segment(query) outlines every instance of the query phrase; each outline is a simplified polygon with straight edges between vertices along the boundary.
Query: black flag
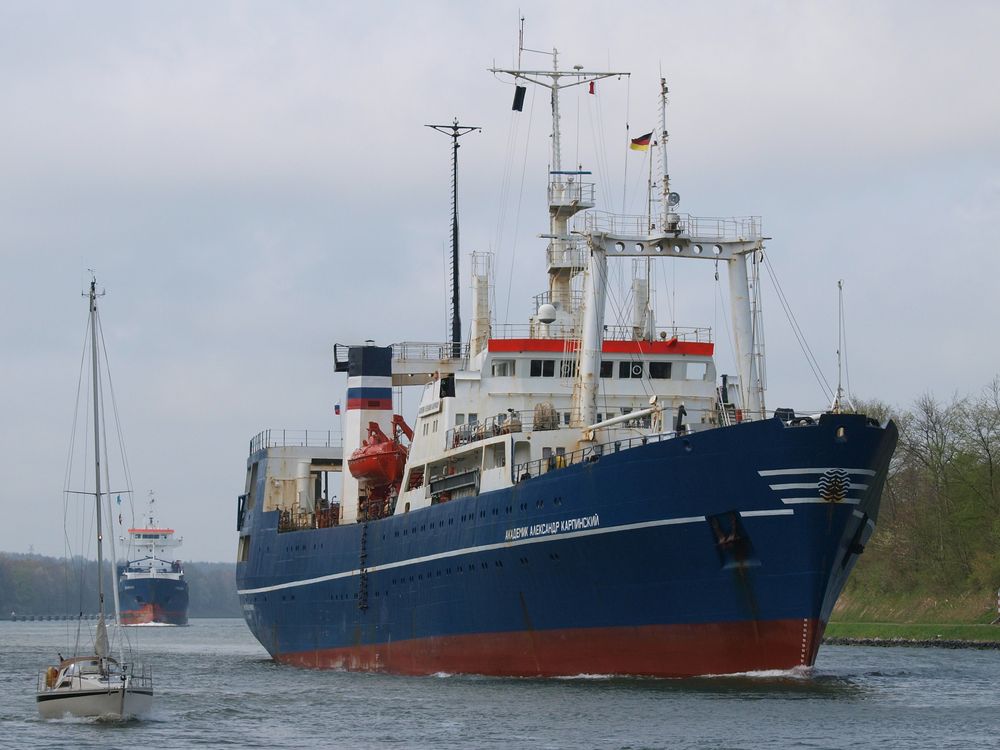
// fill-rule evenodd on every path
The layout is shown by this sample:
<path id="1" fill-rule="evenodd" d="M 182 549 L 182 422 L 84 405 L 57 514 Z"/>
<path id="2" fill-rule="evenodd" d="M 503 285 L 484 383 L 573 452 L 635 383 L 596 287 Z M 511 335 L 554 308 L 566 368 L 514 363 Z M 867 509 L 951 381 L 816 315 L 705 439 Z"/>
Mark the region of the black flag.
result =
<path id="1" fill-rule="evenodd" d="M 512 110 L 517 111 L 522 111 L 526 91 L 526 87 L 518 85 L 515 89 L 515 93 Z"/>

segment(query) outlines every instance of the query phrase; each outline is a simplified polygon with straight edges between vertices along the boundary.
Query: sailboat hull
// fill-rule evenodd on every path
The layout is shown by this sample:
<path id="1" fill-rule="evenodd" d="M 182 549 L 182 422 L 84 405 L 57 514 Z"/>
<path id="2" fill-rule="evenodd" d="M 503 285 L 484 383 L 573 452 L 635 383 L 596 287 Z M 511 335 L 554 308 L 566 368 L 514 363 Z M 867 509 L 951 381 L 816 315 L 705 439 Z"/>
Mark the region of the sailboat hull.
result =
<path id="1" fill-rule="evenodd" d="M 44 719 L 55 719 L 65 717 L 126 719 L 147 713 L 152 705 L 153 689 L 128 687 L 128 688 L 90 690 L 86 689 L 56 690 L 39 693 L 36 697 L 39 715 Z"/>

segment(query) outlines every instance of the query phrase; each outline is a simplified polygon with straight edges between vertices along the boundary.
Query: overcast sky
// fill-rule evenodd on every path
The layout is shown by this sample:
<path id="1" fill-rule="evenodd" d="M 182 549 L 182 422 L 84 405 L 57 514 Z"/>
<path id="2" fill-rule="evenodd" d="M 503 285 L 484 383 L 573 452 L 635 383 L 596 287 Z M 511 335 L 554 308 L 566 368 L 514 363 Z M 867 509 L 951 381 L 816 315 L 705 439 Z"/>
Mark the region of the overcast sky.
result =
<path id="1" fill-rule="evenodd" d="M 593 169 L 602 207 L 640 212 L 647 161 L 623 144 L 656 126 L 659 71 L 670 82 L 670 173 L 685 212 L 706 216 L 763 215 L 769 259 L 828 380 L 836 382 L 837 278 L 845 281 L 848 370 L 854 394 L 906 407 L 918 394 L 973 395 L 1000 371 L 998 255 L 992 239 L 1000 222 L 999 4 L 991 2 L 545 2 L 170 2 L 0 2 L 0 347 L 1 551 L 63 554 L 63 486 L 86 318 L 83 291 L 93 268 L 103 289 L 102 317 L 136 494 L 156 490 L 161 519 L 183 535 L 185 560 L 233 560 L 236 497 L 243 489 L 248 439 L 263 428 L 336 429 L 332 405 L 343 400 L 344 379 L 332 373 L 333 343 L 445 339 L 445 251 L 449 241 L 449 140 L 423 126 L 458 119 L 484 130 L 461 140 L 461 247 L 495 252 L 497 318 L 523 324 L 544 288 L 545 177 L 549 127 L 547 98 L 533 89 L 520 116 L 510 113 L 512 88 L 486 71 L 491 64 L 511 65 L 516 51 L 518 7 L 526 17 L 526 47 L 559 51 L 562 64 L 632 72 L 631 79 L 601 81 L 593 98 L 578 89 L 563 98 L 564 165 Z M 658 320 L 715 328 L 721 370 L 733 370 L 710 262 L 659 269 Z M 820 408 L 825 402 L 768 282 L 764 287 L 770 407 Z M 548 68 L 552 58 L 533 54 L 525 63 Z M 463 288 L 468 302 L 468 257 L 463 257 Z"/>

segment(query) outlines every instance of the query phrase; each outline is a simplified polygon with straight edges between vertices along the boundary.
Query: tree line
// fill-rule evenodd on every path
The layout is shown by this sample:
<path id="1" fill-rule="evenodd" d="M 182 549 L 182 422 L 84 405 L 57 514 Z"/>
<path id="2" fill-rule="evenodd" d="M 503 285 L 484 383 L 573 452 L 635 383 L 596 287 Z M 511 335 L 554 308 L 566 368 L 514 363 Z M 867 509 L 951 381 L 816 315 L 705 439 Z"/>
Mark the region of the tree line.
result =
<path id="1" fill-rule="evenodd" d="M 891 416 L 899 426 L 900 439 L 891 463 L 876 530 L 849 581 L 845 596 L 866 598 L 915 596 L 941 600 L 963 598 L 979 601 L 984 612 L 995 611 L 997 589 L 1000 584 L 1000 424 L 1000 376 L 975 395 L 942 401 L 931 395 L 920 396 L 909 410 L 894 410 L 882 402 L 867 402 L 860 410 L 881 420 Z"/>
<path id="2" fill-rule="evenodd" d="M 0 618 L 8 618 L 13 613 L 25 616 L 95 614 L 97 609 L 97 561 L 76 557 L 68 560 L 31 554 L 0 553 Z M 235 563 L 197 563 L 184 564 L 184 573 L 189 585 L 189 617 L 241 617 L 235 582 Z M 105 593 L 109 611 L 113 609 L 112 598 L 113 572 L 110 562 L 104 564 Z"/>

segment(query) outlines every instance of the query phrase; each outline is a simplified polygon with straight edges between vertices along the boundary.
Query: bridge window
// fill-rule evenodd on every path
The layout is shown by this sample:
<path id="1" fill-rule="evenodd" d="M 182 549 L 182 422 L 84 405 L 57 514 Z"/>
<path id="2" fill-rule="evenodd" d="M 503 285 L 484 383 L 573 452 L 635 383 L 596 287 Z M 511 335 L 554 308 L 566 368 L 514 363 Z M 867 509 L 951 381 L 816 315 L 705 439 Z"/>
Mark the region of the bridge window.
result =
<path id="1" fill-rule="evenodd" d="M 554 377 L 555 371 L 555 360 L 530 360 L 530 377 Z"/>
<path id="2" fill-rule="evenodd" d="M 649 377 L 652 379 L 669 379 L 671 376 L 671 362 L 665 362 L 651 361 L 649 364 Z"/>
<path id="3" fill-rule="evenodd" d="M 613 378 L 613 367 L 614 363 L 611 361 L 602 361 L 600 364 L 600 378 Z"/>
<path id="4" fill-rule="evenodd" d="M 618 370 L 619 378 L 642 378 L 644 374 L 644 367 L 642 362 L 620 361 Z"/>
<path id="5" fill-rule="evenodd" d="M 515 375 L 515 360 L 511 359 L 500 359 L 492 362 L 492 375 L 496 377 L 507 377 Z"/>
<path id="6" fill-rule="evenodd" d="M 576 373 L 576 364 L 575 360 L 560 360 L 560 377 L 567 378 L 575 377 Z"/>

